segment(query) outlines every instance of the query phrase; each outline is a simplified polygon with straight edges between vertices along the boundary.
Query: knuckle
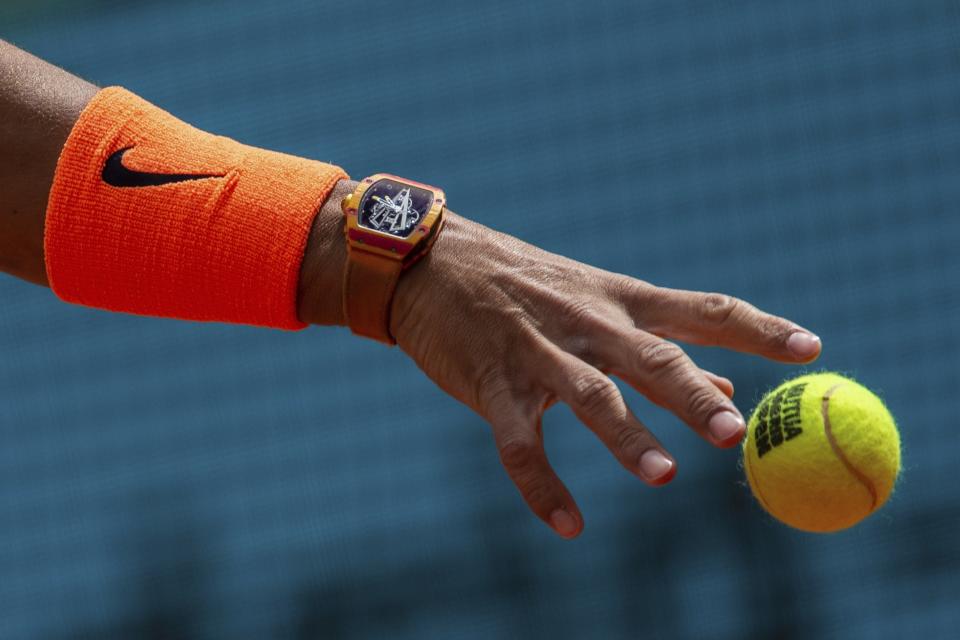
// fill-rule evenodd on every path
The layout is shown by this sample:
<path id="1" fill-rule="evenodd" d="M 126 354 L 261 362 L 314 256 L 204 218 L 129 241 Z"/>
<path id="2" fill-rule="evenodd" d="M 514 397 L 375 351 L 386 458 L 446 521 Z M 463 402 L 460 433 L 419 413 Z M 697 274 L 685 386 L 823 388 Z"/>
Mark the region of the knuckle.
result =
<path id="1" fill-rule="evenodd" d="M 740 305 L 740 301 L 736 298 L 722 293 L 707 293 L 702 295 L 699 301 L 700 313 L 703 319 L 712 324 L 719 325 L 726 324 Z"/>
<path id="2" fill-rule="evenodd" d="M 563 314 L 568 323 L 578 331 L 583 331 L 588 330 L 601 322 L 602 318 L 601 314 L 587 301 L 580 299 L 565 302 L 563 309 Z"/>
<path id="3" fill-rule="evenodd" d="M 619 456 L 625 460 L 633 460 L 640 454 L 640 450 L 645 448 L 647 438 L 645 431 L 635 426 L 626 425 L 617 431 L 616 435 L 615 446 Z"/>
<path id="4" fill-rule="evenodd" d="M 682 365 L 686 357 L 685 352 L 677 345 L 668 341 L 659 340 L 640 345 L 638 349 L 638 357 L 640 364 L 652 373 L 656 374 L 674 369 Z"/>
<path id="5" fill-rule="evenodd" d="M 719 392 L 698 384 L 693 388 L 689 394 L 687 402 L 687 408 L 691 416 L 705 417 L 712 413 L 719 406 L 724 402 L 718 398 Z"/>
<path id="6" fill-rule="evenodd" d="M 764 339 L 773 347 L 783 344 L 786 340 L 795 330 L 790 322 L 770 316 L 758 322 L 760 332 L 762 339 Z"/>
<path id="7" fill-rule="evenodd" d="M 489 366 L 477 378 L 474 396 L 474 403 L 482 414 L 488 415 L 493 414 L 496 404 L 511 394 L 511 387 L 503 371 L 499 367 Z"/>
<path id="8" fill-rule="evenodd" d="M 554 501 L 554 493 L 552 484 L 548 479 L 537 477 L 526 483 L 520 489 L 526 501 L 536 510 L 543 510 L 550 502 Z"/>
<path id="9" fill-rule="evenodd" d="M 537 448 L 535 444 L 531 442 L 521 441 L 511 441 L 502 446 L 499 452 L 502 463 L 508 472 L 512 473 L 522 471 L 532 467 L 535 461 L 537 454 Z"/>
<path id="10" fill-rule="evenodd" d="M 615 400 L 619 392 L 614 382 L 604 374 L 594 373 L 581 376 L 574 381 L 572 402 L 577 406 L 590 413 L 595 413 L 602 410 Z"/>
<path id="11" fill-rule="evenodd" d="M 616 295 L 622 302 L 635 304 L 647 302 L 657 291 L 656 287 L 648 283 L 626 276 L 619 276 L 614 282 L 613 289 Z"/>

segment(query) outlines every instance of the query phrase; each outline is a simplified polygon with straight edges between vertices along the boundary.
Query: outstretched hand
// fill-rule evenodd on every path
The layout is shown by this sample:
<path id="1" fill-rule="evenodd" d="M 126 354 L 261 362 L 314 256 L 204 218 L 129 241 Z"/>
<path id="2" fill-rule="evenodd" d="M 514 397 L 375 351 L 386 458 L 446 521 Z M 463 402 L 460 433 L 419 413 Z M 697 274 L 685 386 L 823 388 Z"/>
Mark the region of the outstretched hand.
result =
<path id="1" fill-rule="evenodd" d="M 763 312 L 741 300 L 722 294 L 666 289 L 556 255 L 448 212 L 445 229 L 432 251 L 399 282 L 390 325 L 399 345 L 437 385 L 490 422 L 501 461 L 531 510 L 563 537 L 574 537 L 582 530 L 583 518 L 572 496 L 549 464 L 543 445 L 541 423 L 543 412 L 556 401 L 564 402 L 592 430 L 626 469 L 654 487 L 669 482 L 677 471 L 676 461 L 632 412 L 609 375 L 620 377 L 653 402 L 669 410 L 710 443 L 721 448 L 736 446 L 745 432 L 744 420 L 732 402 L 733 388 L 729 380 L 701 369 L 672 340 L 720 346 L 794 364 L 811 361 L 820 353 L 820 339 L 789 321 Z"/>

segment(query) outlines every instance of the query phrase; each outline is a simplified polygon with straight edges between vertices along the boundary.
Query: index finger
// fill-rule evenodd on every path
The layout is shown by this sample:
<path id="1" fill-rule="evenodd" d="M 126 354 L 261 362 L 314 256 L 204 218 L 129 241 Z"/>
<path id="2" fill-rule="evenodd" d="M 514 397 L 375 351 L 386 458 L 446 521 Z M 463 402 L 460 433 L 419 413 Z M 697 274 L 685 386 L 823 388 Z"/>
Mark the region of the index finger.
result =
<path id="1" fill-rule="evenodd" d="M 821 343 L 819 337 L 789 320 L 761 311 L 746 301 L 721 293 L 708 293 L 657 287 L 629 287 L 620 287 L 620 301 L 639 327 L 657 335 L 696 344 L 718 346 L 759 355 L 775 360 L 793 363 L 806 363 L 814 360 L 820 355 Z"/>

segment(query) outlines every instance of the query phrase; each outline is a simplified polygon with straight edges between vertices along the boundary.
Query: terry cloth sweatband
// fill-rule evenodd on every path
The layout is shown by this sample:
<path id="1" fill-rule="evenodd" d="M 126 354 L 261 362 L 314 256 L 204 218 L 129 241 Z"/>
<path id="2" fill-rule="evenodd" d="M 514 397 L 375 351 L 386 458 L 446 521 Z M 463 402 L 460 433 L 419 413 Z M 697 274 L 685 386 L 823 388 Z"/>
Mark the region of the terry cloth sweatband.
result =
<path id="1" fill-rule="evenodd" d="M 47 276 L 52 290 L 64 301 L 116 311 L 193 320 L 218 321 L 294 329 L 307 326 L 297 318 L 297 294 L 300 268 L 313 218 L 337 181 L 348 176 L 340 167 L 252 147 L 198 130 L 121 87 L 101 89 L 80 115 L 59 157 L 46 214 L 44 245 Z"/>

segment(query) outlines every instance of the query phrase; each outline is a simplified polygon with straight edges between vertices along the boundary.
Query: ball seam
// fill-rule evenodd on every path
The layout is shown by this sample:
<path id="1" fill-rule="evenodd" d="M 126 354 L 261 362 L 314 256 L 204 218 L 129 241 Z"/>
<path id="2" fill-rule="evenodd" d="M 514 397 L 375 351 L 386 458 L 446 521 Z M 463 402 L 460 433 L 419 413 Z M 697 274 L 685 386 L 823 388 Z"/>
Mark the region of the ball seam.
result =
<path id="1" fill-rule="evenodd" d="M 833 452 L 850 473 L 867 489 L 871 496 L 872 502 L 870 508 L 870 513 L 876 509 L 878 500 L 877 491 L 869 477 L 855 467 L 845 454 L 835 438 L 829 416 L 829 403 L 831 397 L 843 384 L 836 384 L 828 389 L 824 394 L 822 398 L 821 410 L 825 434 Z"/>

